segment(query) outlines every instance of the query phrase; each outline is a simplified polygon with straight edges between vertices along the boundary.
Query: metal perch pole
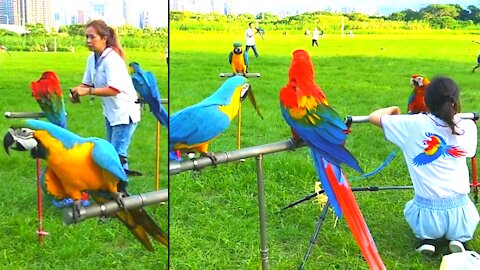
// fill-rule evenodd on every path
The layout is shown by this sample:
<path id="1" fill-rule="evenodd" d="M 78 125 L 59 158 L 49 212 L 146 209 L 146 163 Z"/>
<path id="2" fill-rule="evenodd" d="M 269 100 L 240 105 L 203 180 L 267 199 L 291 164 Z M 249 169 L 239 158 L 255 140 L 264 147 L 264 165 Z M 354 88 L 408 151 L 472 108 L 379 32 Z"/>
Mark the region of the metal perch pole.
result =
<path id="1" fill-rule="evenodd" d="M 219 76 L 223 78 L 225 77 L 230 78 L 228 77 L 239 76 L 243 76 L 247 78 L 257 78 L 261 76 L 261 74 L 259 73 L 226 73 L 220 73 Z"/>
<path id="2" fill-rule="evenodd" d="M 215 153 L 214 155 L 217 161 L 215 164 L 210 157 L 202 157 L 189 160 L 184 160 L 180 162 L 172 161 L 169 162 L 169 175 L 175 175 L 185 171 L 192 170 L 199 170 L 203 168 L 229 162 L 236 161 L 242 159 L 255 157 L 259 155 L 265 155 L 287 150 L 293 150 L 304 145 L 296 145 L 292 139 L 272 143 L 234 150 L 229 152 L 223 152 Z"/>
<path id="3" fill-rule="evenodd" d="M 159 122 L 157 122 L 156 135 L 156 164 L 155 183 L 155 190 L 159 190 L 160 188 L 160 143 L 161 131 L 161 127 Z M 168 99 L 162 99 L 160 100 L 161 104 L 168 104 Z"/>
<path id="4" fill-rule="evenodd" d="M 157 122 L 156 135 L 156 164 L 155 183 L 155 190 L 159 190 L 160 188 L 160 144 L 161 130 L 161 126 L 159 122 Z M 160 99 L 161 104 L 168 104 L 168 99 Z"/>
<path id="5" fill-rule="evenodd" d="M 268 257 L 268 245 L 266 227 L 266 209 L 264 184 L 263 167 L 263 155 L 274 153 L 287 150 L 291 150 L 304 145 L 296 144 L 290 138 L 290 140 L 240 149 L 229 152 L 217 153 L 214 155 L 217 161 L 215 164 L 210 158 L 206 157 L 178 162 L 171 161 L 169 164 L 169 174 L 174 175 L 189 170 L 198 170 L 202 168 L 219 164 L 226 163 L 242 159 L 255 157 L 257 161 L 257 174 L 258 196 L 259 217 L 260 237 L 260 252 L 262 263 L 262 269 L 267 270 L 269 266 Z"/>
<path id="6" fill-rule="evenodd" d="M 49 234 L 45 231 L 43 225 L 43 202 L 42 191 L 40 182 L 41 166 L 40 159 L 36 158 L 36 168 L 37 200 L 38 222 L 38 227 L 37 232 L 39 243 L 42 244 L 43 242 L 43 238 Z M 4 114 L 6 118 L 12 119 L 14 118 L 21 119 L 28 118 L 32 118 L 37 119 L 45 117 L 45 114 L 42 112 L 5 112 Z"/>
<path id="7" fill-rule="evenodd" d="M 149 205 L 157 204 L 168 200 L 168 192 L 167 188 L 162 190 L 156 191 L 136 195 L 132 195 L 127 197 L 122 198 L 124 206 L 124 209 L 114 200 L 107 202 L 103 204 L 93 204 L 86 207 L 80 206 L 80 216 L 75 218 L 73 216 L 73 212 L 72 208 L 68 207 L 64 208 L 63 213 L 63 219 L 64 223 L 69 224 L 79 223 L 80 222 L 93 217 L 107 216 L 116 212 L 124 210 L 134 209 Z"/>

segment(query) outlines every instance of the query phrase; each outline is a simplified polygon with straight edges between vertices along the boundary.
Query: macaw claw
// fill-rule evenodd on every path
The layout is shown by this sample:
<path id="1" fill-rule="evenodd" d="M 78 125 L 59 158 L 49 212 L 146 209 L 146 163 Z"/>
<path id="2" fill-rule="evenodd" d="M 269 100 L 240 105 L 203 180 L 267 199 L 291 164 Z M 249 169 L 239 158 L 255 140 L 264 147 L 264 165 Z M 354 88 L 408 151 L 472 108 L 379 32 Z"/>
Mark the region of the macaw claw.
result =
<path id="1" fill-rule="evenodd" d="M 81 216 L 82 213 L 81 208 L 83 207 L 82 202 L 81 200 L 74 200 L 72 204 L 72 218 L 77 224 L 77 220 L 79 220 Z"/>
<path id="2" fill-rule="evenodd" d="M 292 137 L 291 140 L 294 146 L 294 149 L 293 150 L 302 146 L 304 146 L 305 143 L 304 142 L 301 138 L 294 136 L 296 137 Z"/>
<path id="3" fill-rule="evenodd" d="M 218 163 L 218 160 L 214 154 L 213 152 L 202 152 L 199 154 L 203 157 L 207 157 L 213 161 L 211 162 L 215 165 L 219 164 Z"/>
<path id="4" fill-rule="evenodd" d="M 127 197 L 127 194 L 123 192 L 116 192 L 112 193 L 113 198 L 117 203 L 120 207 L 126 211 L 125 206 L 123 199 L 123 198 Z"/>

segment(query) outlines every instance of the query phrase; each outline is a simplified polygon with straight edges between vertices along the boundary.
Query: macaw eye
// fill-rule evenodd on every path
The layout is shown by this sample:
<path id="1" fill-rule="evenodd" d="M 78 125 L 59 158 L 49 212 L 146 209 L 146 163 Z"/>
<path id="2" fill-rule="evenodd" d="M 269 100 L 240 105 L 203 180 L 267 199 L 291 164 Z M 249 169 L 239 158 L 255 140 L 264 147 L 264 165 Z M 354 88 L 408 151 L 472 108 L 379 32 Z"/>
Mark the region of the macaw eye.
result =
<path id="1" fill-rule="evenodd" d="M 243 97 L 244 97 L 250 88 L 250 87 L 249 83 L 244 83 L 246 84 L 242 85 L 240 96 Z"/>
<path id="2" fill-rule="evenodd" d="M 418 77 L 415 79 L 418 85 L 421 86 L 423 85 L 423 77 Z"/>

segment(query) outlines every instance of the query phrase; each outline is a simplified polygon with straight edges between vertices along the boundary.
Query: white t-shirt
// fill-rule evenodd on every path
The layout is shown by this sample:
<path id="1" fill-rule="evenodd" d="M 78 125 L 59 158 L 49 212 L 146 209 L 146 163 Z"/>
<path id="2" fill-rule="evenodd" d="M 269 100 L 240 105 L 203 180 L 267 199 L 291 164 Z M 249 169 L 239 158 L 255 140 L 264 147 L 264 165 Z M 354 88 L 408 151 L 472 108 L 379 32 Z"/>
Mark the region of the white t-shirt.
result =
<path id="1" fill-rule="evenodd" d="M 246 39 L 246 44 L 247 46 L 251 46 L 255 45 L 254 34 L 255 34 L 254 29 L 249 28 L 245 31 Z"/>
<path id="2" fill-rule="evenodd" d="M 97 88 L 109 87 L 119 92 L 116 96 L 112 96 L 102 97 L 103 114 L 108 120 L 112 126 L 123 124 L 130 124 L 130 118 L 134 124 L 140 121 L 140 104 L 135 103 L 138 99 L 136 92 L 124 61 L 115 51 L 110 48 L 106 48 L 95 64 L 94 52 L 87 58 L 87 64 L 82 83 Z"/>
<path id="3" fill-rule="evenodd" d="M 313 33 L 312 39 L 317 40 L 318 40 L 319 36 L 319 30 L 314 30 Z"/>
<path id="4" fill-rule="evenodd" d="M 457 132 L 464 135 L 453 135 L 451 130 L 445 122 L 431 114 L 416 114 L 414 115 L 385 115 L 381 117 L 381 123 L 387 140 L 397 145 L 403 152 L 414 187 L 415 194 L 422 197 L 432 199 L 444 198 L 469 193 L 469 173 L 465 158 L 475 156 L 477 142 L 477 129 L 475 123 L 471 120 L 463 120 L 455 115 L 455 121 L 457 128 Z"/>

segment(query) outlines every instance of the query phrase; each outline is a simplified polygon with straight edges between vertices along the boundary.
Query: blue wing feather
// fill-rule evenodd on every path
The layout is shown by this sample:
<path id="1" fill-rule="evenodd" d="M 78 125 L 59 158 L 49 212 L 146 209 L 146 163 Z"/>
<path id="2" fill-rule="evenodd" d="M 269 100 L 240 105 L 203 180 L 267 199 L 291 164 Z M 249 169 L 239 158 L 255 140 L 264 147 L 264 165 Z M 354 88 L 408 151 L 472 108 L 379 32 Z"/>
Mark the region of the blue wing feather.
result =
<path id="1" fill-rule="evenodd" d="M 132 76 L 132 81 L 136 90 L 145 101 L 149 104 L 150 110 L 161 124 L 168 127 L 168 113 L 161 104 L 160 94 L 158 89 L 157 82 L 154 76 L 151 72 L 144 71 L 139 68 Z"/>
<path id="2" fill-rule="evenodd" d="M 125 182 L 129 181 L 128 180 L 127 176 L 122 166 L 118 155 L 114 147 L 107 141 L 102 139 L 96 138 L 87 138 L 86 141 L 91 142 L 95 145 L 92 150 L 92 158 L 98 166 L 111 173 L 115 176 L 120 180 Z"/>
<path id="3" fill-rule="evenodd" d="M 169 147 L 171 150 L 176 143 L 184 143 L 188 145 L 192 145 L 209 141 L 217 136 L 227 129 L 230 124 L 230 120 L 229 117 L 220 111 L 217 106 L 213 105 L 209 106 L 205 106 L 199 104 L 186 108 L 170 116 L 169 143 Z"/>
<path id="4" fill-rule="evenodd" d="M 309 147 L 313 148 L 326 159 L 335 165 L 339 166 L 344 163 L 358 171 L 362 171 L 353 155 L 343 146 L 346 136 L 343 132 L 343 126 L 346 130 L 346 126 L 343 122 L 325 117 L 325 121 L 320 125 L 309 125 L 293 120 L 287 110 L 281 105 L 282 114 L 288 124 Z"/>

